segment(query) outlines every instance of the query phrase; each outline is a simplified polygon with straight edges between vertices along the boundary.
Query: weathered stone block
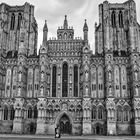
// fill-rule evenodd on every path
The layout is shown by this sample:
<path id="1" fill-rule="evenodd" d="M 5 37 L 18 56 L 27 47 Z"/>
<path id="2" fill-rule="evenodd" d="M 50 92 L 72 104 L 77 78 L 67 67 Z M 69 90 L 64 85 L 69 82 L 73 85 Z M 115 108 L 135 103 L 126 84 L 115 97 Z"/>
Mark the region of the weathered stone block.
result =
<path id="1" fill-rule="evenodd" d="M 138 124 L 135 124 L 135 135 L 140 135 L 140 123 L 136 123 Z"/>
<path id="2" fill-rule="evenodd" d="M 91 123 L 87 122 L 83 122 L 83 135 L 87 135 L 91 134 Z"/>
<path id="3" fill-rule="evenodd" d="M 13 128 L 12 133 L 22 134 L 24 129 L 24 123 L 22 119 L 15 119 L 13 122 Z"/>

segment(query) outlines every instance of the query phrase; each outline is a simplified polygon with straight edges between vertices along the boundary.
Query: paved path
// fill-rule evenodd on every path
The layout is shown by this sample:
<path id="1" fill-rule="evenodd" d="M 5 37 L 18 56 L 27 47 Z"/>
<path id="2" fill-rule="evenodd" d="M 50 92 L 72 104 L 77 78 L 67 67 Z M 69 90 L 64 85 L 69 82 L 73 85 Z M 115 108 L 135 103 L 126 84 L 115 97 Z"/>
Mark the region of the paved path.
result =
<path id="1" fill-rule="evenodd" d="M 63 136 L 60 138 L 58 139 L 61 140 L 61 139 L 64 140 L 140 140 L 140 136 Z M 54 136 L 36 135 L 22 135 L 6 134 L 0 134 L 0 140 L 53 140 L 55 139 Z"/>

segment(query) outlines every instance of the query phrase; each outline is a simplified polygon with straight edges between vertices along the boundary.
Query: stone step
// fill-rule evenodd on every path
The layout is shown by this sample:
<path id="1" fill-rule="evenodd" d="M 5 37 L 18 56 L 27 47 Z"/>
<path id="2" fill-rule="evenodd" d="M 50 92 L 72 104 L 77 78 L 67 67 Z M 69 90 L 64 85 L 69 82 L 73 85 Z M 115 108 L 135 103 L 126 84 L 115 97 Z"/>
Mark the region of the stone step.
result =
<path id="1" fill-rule="evenodd" d="M 24 135 L 8 134 L 0 134 L 0 140 L 140 140 L 140 136 L 96 136 L 98 135 L 92 136 L 74 136 L 62 135 L 61 138 L 56 138 L 52 135 L 45 135 L 47 136 L 43 135 Z"/>

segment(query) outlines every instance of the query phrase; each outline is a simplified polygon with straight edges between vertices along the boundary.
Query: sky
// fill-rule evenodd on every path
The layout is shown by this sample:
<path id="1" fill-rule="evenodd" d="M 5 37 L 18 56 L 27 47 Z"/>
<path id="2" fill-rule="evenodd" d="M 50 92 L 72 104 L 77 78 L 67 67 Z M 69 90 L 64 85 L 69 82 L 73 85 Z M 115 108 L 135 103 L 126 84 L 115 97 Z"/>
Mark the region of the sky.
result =
<path id="1" fill-rule="evenodd" d="M 35 6 L 34 12 L 36 20 L 37 20 L 38 28 L 38 50 L 42 43 L 43 35 L 43 28 L 45 21 L 46 20 L 47 20 L 48 32 L 48 39 L 51 37 L 56 37 L 57 30 L 59 26 L 63 26 L 64 16 L 67 15 L 68 24 L 70 27 L 73 26 L 74 30 L 75 37 L 82 37 L 83 39 L 83 30 L 84 20 L 87 19 L 87 22 L 89 30 L 89 42 L 91 50 L 95 51 L 94 50 L 94 26 L 96 21 L 98 24 L 99 19 L 98 18 L 98 6 L 101 2 L 102 4 L 104 0 L 0 0 L 0 4 L 2 2 L 9 4 L 7 5 L 24 5 L 25 2 L 27 2 Z M 137 15 L 137 19 L 140 24 L 140 7 L 139 9 L 140 4 L 140 0 L 134 0 L 136 4 Z M 127 0 L 108 0 L 110 4 L 111 3 L 122 3 L 126 1 Z"/>

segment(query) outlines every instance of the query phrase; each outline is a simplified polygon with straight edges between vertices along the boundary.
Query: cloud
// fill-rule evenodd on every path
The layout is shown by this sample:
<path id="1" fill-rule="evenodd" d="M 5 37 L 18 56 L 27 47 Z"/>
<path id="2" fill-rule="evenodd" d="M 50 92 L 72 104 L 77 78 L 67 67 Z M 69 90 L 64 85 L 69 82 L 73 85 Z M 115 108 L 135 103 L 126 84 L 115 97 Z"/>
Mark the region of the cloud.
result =
<path id="1" fill-rule="evenodd" d="M 37 16 L 39 20 L 45 17 L 47 17 L 48 21 L 52 22 L 50 23 L 55 23 L 58 19 L 66 14 L 72 14 L 76 12 L 77 10 L 78 12 L 80 7 L 81 8 L 85 3 L 86 5 L 86 1 L 84 0 L 67 0 L 69 1 L 65 0 L 47 0 L 48 2 L 49 3 L 45 6 L 44 6 L 41 8 L 38 7 L 36 10 L 36 16 Z"/>

